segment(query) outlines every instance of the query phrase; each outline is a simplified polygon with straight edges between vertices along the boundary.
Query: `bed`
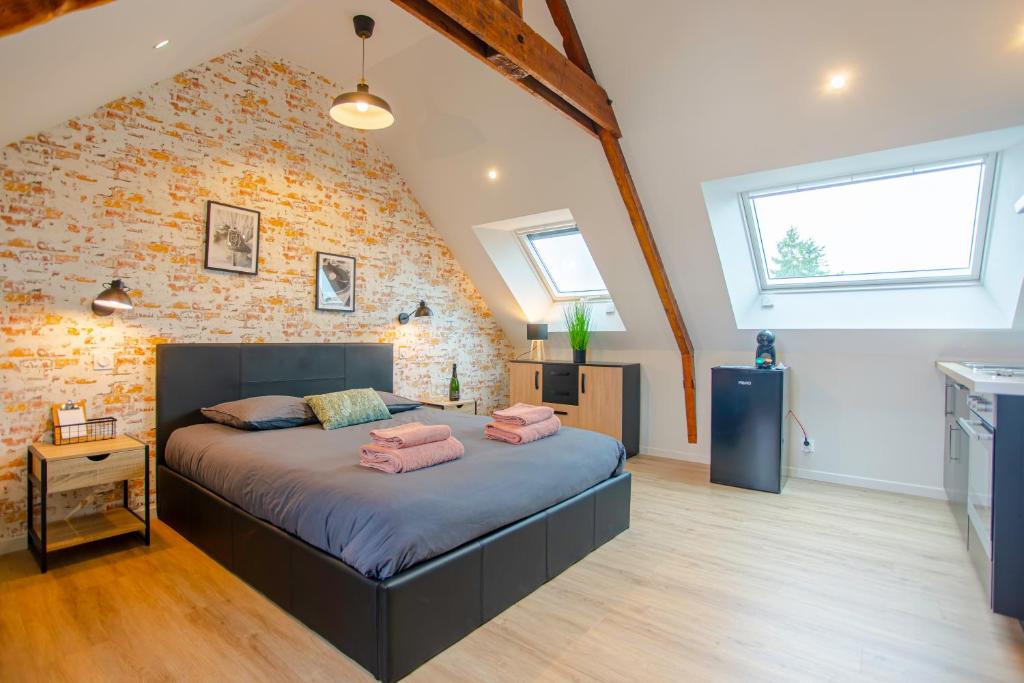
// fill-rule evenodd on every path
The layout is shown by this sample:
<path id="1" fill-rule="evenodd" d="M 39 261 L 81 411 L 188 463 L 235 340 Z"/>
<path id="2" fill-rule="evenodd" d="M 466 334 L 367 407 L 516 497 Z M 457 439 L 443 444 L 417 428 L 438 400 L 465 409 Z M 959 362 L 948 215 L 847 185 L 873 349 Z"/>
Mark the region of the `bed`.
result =
<path id="1" fill-rule="evenodd" d="M 420 408 L 387 420 L 448 423 L 467 448 L 467 458 L 403 475 L 389 475 L 359 467 L 355 448 L 379 422 L 328 432 L 316 425 L 263 432 L 244 432 L 205 421 L 198 408 L 230 400 L 268 394 L 304 395 L 368 386 L 385 391 L 393 390 L 392 346 L 383 344 L 167 344 L 157 348 L 157 446 L 158 516 L 220 563 L 309 626 L 381 680 L 398 680 L 628 527 L 631 477 L 623 471 L 621 444 L 591 432 L 567 429 L 555 437 L 521 448 L 485 441 L 481 433 L 485 419 Z"/>

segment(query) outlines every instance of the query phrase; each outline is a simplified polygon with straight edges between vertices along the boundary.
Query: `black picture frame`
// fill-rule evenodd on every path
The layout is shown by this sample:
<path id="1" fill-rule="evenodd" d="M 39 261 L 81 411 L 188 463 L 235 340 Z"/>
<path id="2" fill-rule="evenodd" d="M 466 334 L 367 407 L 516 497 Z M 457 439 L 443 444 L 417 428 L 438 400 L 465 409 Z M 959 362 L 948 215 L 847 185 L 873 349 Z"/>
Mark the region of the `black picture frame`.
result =
<path id="1" fill-rule="evenodd" d="M 258 274 L 261 213 L 259 211 L 208 200 L 206 215 L 206 239 L 204 251 L 204 269 L 253 275 Z M 221 228 L 214 228 L 218 220 L 221 224 Z M 245 264 L 244 257 L 247 253 L 249 262 Z M 245 237 L 251 227 L 253 233 Z M 256 225 L 250 226 L 254 219 Z"/>
<path id="2" fill-rule="evenodd" d="M 316 294 L 315 303 L 316 310 L 339 312 L 354 312 L 356 308 L 356 269 L 357 265 L 355 257 L 317 251 L 315 265 Z M 342 289 L 334 288 L 332 283 L 342 281 Z M 347 287 L 344 286 L 344 279 L 347 275 Z"/>

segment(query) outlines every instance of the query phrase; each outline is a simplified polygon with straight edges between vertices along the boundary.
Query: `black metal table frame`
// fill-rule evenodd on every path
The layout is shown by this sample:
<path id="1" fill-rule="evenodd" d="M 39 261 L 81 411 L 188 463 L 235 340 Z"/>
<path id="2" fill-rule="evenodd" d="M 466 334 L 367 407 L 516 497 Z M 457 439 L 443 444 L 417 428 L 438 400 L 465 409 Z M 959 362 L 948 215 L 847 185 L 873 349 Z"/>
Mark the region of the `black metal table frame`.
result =
<path id="1" fill-rule="evenodd" d="M 27 511 L 27 547 L 40 566 L 40 573 L 46 573 L 48 569 L 47 530 L 48 461 L 44 458 L 40 458 L 40 479 L 36 479 L 32 471 L 33 455 L 30 448 L 27 452 Z M 150 513 L 150 468 L 149 445 L 140 442 L 144 448 L 144 512 L 141 516 L 129 507 L 129 479 L 122 480 L 123 505 L 126 510 L 144 523 L 144 529 L 141 533 L 146 547 L 150 545 L 151 534 Z M 34 523 L 35 511 L 34 484 L 38 486 L 40 497 L 40 527 L 37 532 Z M 96 456 L 81 456 L 91 458 Z"/>

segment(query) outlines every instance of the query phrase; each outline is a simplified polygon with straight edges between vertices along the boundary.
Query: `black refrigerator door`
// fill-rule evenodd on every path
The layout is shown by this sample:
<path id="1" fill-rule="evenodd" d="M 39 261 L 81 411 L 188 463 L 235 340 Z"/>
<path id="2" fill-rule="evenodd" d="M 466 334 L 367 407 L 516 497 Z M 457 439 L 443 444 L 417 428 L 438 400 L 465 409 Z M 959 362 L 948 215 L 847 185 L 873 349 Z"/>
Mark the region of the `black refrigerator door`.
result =
<path id="1" fill-rule="evenodd" d="M 711 482 L 776 493 L 781 491 L 783 383 L 784 374 L 780 371 L 728 368 L 714 368 L 712 373 Z"/>

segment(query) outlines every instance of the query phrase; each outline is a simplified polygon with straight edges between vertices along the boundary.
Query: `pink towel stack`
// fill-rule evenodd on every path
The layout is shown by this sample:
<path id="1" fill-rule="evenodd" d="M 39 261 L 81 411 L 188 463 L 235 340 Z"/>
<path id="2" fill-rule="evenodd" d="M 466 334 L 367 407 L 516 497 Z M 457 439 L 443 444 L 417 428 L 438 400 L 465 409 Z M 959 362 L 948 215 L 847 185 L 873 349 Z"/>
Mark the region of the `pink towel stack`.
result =
<path id="1" fill-rule="evenodd" d="M 502 441 L 512 444 L 526 444 L 557 433 L 561 426 L 560 420 L 555 416 L 552 408 L 545 406 L 536 406 L 522 403 L 518 403 L 506 409 L 496 411 L 491 415 L 495 420 L 484 427 L 485 436 L 490 439 Z"/>
<path id="2" fill-rule="evenodd" d="M 374 430 L 370 432 L 372 443 L 361 446 L 360 465 L 377 469 L 387 473 L 403 473 L 427 467 L 456 459 L 464 455 L 464 447 L 462 443 L 451 436 L 451 429 L 446 425 L 425 425 L 416 421 L 391 428 Z"/>

